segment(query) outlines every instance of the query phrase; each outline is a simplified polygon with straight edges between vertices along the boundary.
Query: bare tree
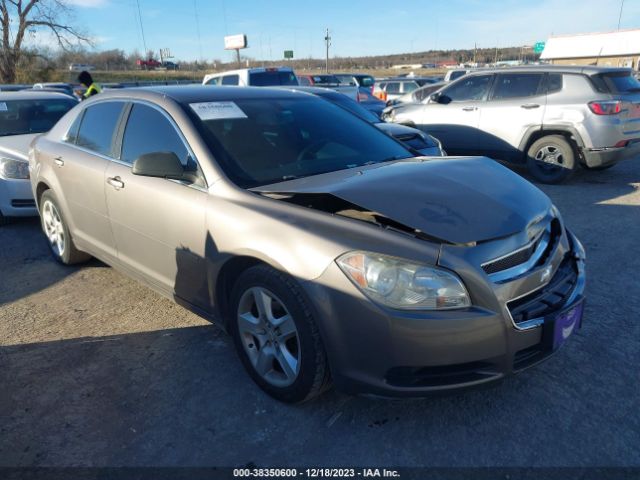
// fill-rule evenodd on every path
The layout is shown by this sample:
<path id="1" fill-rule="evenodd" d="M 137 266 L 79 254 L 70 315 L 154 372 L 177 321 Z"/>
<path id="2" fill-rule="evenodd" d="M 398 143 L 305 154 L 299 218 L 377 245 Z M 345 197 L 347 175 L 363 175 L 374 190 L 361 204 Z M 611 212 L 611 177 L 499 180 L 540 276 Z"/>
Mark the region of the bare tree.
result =
<path id="1" fill-rule="evenodd" d="M 64 0 L 0 0 L 0 29 L 2 36 L 2 51 L 0 55 L 0 81 L 7 83 L 15 82 L 17 66 L 23 54 L 25 34 L 33 32 L 45 31 L 53 34 L 59 46 L 65 49 L 71 46 L 77 41 L 90 43 L 89 39 L 82 31 L 71 25 L 72 11 L 68 3 Z"/>

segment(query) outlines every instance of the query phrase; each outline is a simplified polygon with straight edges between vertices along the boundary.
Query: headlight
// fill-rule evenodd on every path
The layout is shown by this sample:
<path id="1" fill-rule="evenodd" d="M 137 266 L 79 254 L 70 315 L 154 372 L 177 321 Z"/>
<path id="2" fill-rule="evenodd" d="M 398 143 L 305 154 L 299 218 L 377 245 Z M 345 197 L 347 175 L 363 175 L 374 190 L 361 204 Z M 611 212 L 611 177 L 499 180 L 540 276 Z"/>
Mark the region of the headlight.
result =
<path id="1" fill-rule="evenodd" d="M 28 165 L 27 161 L 12 159 L 10 158 L 0 157 L 0 177 L 8 179 L 28 179 L 30 178 Z"/>
<path id="2" fill-rule="evenodd" d="M 439 310 L 461 308 L 470 306 L 470 300 L 467 292 L 461 281 L 456 275 L 442 269 L 408 262 L 400 259 L 378 254 L 361 252 L 350 252 L 338 258 L 337 263 L 341 269 L 359 289 L 373 300 L 393 308 L 419 310 Z"/>

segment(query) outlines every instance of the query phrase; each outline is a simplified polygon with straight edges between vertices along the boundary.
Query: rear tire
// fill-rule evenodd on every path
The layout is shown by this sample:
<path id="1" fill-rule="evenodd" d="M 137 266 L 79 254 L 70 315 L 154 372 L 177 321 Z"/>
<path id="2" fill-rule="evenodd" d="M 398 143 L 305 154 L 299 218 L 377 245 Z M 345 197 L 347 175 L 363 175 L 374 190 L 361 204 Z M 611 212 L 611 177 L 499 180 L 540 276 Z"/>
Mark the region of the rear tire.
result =
<path id="1" fill-rule="evenodd" d="M 547 135 L 535 141 L 530 147 L 527 153 L 527 167 L 530 174 L 539 182 L 550 184 L 557 184 L 566 180 L 575 172 L 577 165 L 575 152 L 571 144 L 566 138 L 561 135 Z"/>
<path id="2" fill-rule="evenodd" d="M 0 227 L 8 224 L 9 222 L 7 217 L 5 217 L 0 211 Z"/>
<path id="3" fill-rule="evenodd" d="M 42 195 L 40 201 L 40 213 L 42 229 L 47 238 L 47 242 L 52 254 L 57 261 L 66 265 L 70 265 L 88 261 L 91 257 L 90 255 L 77 249 L 70 234 L 67 224 L 64 218 L 55 194 L 50 190 L 46 190 Z"/>
<path id="4" fill-rule="evenodd" d="M 231 311 L 234 316 L 230 323 L 230 330 L 239 356 L 246 370 L 258 386 L 274 398 L 287 403 L 297 403 L 306 401 L 318 396 L 330 386 L 330 375 L 327 359 L 318 328 L 302 290 L 292 277 L 265 265 L 259 265 L 242 272 L 235 285 L 231 297 Z"/>

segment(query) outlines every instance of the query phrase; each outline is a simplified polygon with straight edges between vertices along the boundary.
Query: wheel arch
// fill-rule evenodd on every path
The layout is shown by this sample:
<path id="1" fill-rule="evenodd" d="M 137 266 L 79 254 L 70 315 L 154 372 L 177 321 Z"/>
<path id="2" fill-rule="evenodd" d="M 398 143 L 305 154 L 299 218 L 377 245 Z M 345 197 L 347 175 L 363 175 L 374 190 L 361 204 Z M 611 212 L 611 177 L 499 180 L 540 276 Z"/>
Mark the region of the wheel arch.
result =
<path id="1" fill-rule="evenodd" d="M 562 125 L 546 125 L 543 127 L 531 127 L 526 131 L 520 144 L 519 149 L 523 155 L 523 159 L 526 160 L 529 149 L 534 142 L 546 136 L 553 135 L 560 135 L 566 138 L 573 148 L 577 158 L 582 161 L 581 151 L 585 144 L 582 138 L 576 129 L 570 126 Z"/>
<path id="2" fill-rule="evenodd" d="M 42 195 L 46 190 L 50 190 L 51 188 L 47 183 L 43 181 L 39 181 L 36 187 L 36 197 L 35 199 L 37 207 L 39 208 Z"/>
<path id="3" fill-rule="evenodd" d="M 240 276 L 247 270 L 258 265 L 265 265 L 283 271 L 282 267 L 272 262 L 254 255 L 246 254 L 230 256 L 219 268 L 215 277 L 214 288 L 214 303 L 221 322 L 224 327 L 228 330 L 228 323 L 232 314 L 230 302 L 231 293 Z"/>

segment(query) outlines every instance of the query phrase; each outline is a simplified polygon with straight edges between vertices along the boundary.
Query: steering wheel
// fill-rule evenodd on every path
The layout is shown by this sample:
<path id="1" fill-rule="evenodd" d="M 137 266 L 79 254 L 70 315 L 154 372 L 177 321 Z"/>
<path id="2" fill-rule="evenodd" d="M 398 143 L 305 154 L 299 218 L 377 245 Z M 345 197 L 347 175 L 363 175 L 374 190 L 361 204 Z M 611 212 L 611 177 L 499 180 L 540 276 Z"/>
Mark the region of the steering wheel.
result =
<path id="1" fill-rule="evenodd" d="M 297 156 L 296 161 L 299 162 L 307 159 L 311 156 L 317 154 L 321 149 L 321 148 L 330 143 L 328 139 L 323 139 L 312 143 L 303 149 Z"/>

